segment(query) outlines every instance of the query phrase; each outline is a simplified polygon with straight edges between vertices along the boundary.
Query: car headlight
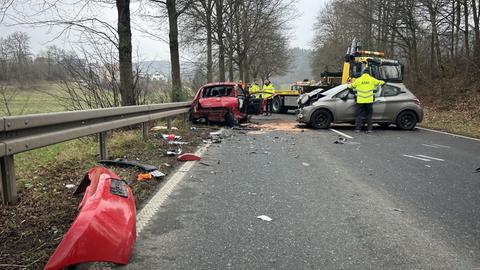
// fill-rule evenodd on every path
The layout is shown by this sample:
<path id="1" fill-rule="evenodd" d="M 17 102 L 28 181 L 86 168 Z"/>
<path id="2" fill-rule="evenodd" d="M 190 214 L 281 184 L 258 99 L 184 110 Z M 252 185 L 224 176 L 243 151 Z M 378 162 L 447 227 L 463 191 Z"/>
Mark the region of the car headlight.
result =
<path id="1" fill-rule="evenodd" d="M 309 99 L 309 96 L 305 94 L 303 95 L 299 98 L 299 104 L 303 105 L 307 103 Z"/>

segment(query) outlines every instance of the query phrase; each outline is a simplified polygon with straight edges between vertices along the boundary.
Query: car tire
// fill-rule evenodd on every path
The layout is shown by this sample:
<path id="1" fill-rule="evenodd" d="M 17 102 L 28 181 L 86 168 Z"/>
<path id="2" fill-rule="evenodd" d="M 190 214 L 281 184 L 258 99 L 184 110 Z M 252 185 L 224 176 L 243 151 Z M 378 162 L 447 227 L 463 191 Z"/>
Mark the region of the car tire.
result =
<path id="1" fill-rule="evenodd" d="M 310 118 L 310 124 L 313 128 L 318 129 L 328 129 L 333 119 L 332 115 L 331 114 L 328 110 L 322 109 L 318 109 L 320 110 L 315 111 Z"/>
<path id="2" fill-rule="evenodd" d="M 280 113 L 285 114 L 288 112 L 288 108 L 286 107 L 282 107 L 281 106 Z"/>
<path id="3" fill-rule="evenodd" d="M 390 123 L 379 123 L 379 124 L 382 128 L 386 129 L 392 124 Z"/>
<path id="4" fill-rule="evenodd" d="M 225 115 L 225 124 L 229 127 L 233 127 L 235 124 L 235 120 L 234 116 L 232 112 L 227 112 Z"/>
<path id="5" fill-rule="evenodd" d="M 280 97 L 277 96 L 273 98 L 272 103 L 272 111 L 275 113 L 281 113 L 283 108 L 281 105 L 281 102 Z"/>
<path id="6" fill-rule="evenodd" d="M 396 125 L 398 129 L 403 130 L 412 130 L 416 125 L 418 121 L 417 116 L 413 111 L 402 111 L 398 116 L 396 121 Z"/>

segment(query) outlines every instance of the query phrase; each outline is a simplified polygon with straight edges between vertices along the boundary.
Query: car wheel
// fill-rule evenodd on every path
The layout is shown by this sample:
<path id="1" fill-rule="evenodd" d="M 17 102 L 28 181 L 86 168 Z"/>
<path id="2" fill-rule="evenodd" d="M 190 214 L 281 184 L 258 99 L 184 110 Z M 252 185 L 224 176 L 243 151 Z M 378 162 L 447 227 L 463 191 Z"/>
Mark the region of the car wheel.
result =
<path id="1" fill-rule="evenodd" d="M 272 111 L 275 113 L 281 113 L 282 109 L 280 97 L 277 96 L 273 98 L 272 103 Z"/>
<path id="2" fill-rule="evenodd" d="M 416 126 L 418 119 L 417 121 L 417 117 L 415 113 L 411 111 L 404 111 L 400 113 L 397 118 L 396 123 L 397 128 L 401 129 L 402 130 L 411 130 Z"/>
<path id="3" fill-rule="evenodd" d="M 311 126 L 316 129 L 328 129 L 332 121 L 332 116 L 330 112 L 324 109 L 322 109 L 315 111 L 312 115 L 310 121 Z"/>
<path id="4" fill-rule="evenodd" d="M 225 114 L 225 124 L 230 127 L 233 127 L 235 124 L 235 120 L 234 116 L 232 112 L 229 112 Z"/>
<path id="5" fill-rule="evenodd" d="M 391 124 L 392 123 L 379 123 L 380 126 L 385 129 L 389 127 Z"/>

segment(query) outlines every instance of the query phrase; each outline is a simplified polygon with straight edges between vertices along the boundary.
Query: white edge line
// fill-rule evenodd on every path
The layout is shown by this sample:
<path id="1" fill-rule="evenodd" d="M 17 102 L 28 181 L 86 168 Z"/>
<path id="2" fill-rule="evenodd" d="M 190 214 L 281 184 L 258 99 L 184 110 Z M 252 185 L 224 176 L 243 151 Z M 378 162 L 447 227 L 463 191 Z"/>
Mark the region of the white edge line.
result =
<path id="1" fill-rule="evenodd" d="M 420 160 L 425 161 L 432 161 L 428 159 L 427 159 L 414 156 L 408 155 L 402 155 L 402 156 L 411 158 Z"/>
<path id="2" fill-rule="evenodd" d="M 137 238 L 143 230 L 148 224 L 149 222 L 158 211 L 175 188 L 183 179 L 189 172 L 190 170 L 196 163 L 195 161 L 187 161 L 168 179 L 167 179 L 165 184 L 150 200 L 142 209 L 137 215 L 136 218 Z M 195 155 L 202 157 L 211 143 L 208 143 L 196 151 Z"/>
<path id="3" fill-rule="evenodd" d="M 330 130 L 340 135 L 350 139 L 353 139 L 353 137 L 346 134 L 335 129 L 331 128 L 330 129 Z"/>
<path id="4" fill-rule="evenodd" d="M 424 158 L 429 159 L 440 161 L 445 161 L 444 159 L 432 157 L 424 155 L 417 154 L 416 156 Z"/>
<path id="5" fill-rule="evenodd" d="M 478 141 L 480 142 L 480 139 L 470 137 L 456 134 L 450 133 L 449 132 L 439 131 L 427 128 L 419 127 L 416 128 L 418 129 L 433 132 L 456 137 Z"/>

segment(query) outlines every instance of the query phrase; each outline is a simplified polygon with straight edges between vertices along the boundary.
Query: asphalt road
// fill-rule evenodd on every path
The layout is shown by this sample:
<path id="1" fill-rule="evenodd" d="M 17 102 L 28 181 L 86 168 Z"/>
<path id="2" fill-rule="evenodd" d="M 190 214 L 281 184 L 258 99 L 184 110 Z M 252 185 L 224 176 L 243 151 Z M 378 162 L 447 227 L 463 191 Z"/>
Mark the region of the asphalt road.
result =
<path id="1" fill-rule="evenodd" d="M 393 129 L 378 129 L 372 134 L 355 134 L 351 126 L 339 126 L 334 129 L 353 137 L 342 144 L 334 144 L 340 135 L 330 130 L 295 129 L 294 115 L 277 115 L 270 118 L 261 117 L 256 119 L 265 125 L 263 131 L 234 131 L 232 136 L 209 148 L 203 159 L 209 166 L 197 163 L 177 187 L 138 238 L 131 262 L 125 269 L 480 269 L 480 173 L 472 173 L 480 164 L 480 142 L 422 130 L 404 132 Z M 273 221 L 257 220 L 258 215 L 268 215 Z"/>

